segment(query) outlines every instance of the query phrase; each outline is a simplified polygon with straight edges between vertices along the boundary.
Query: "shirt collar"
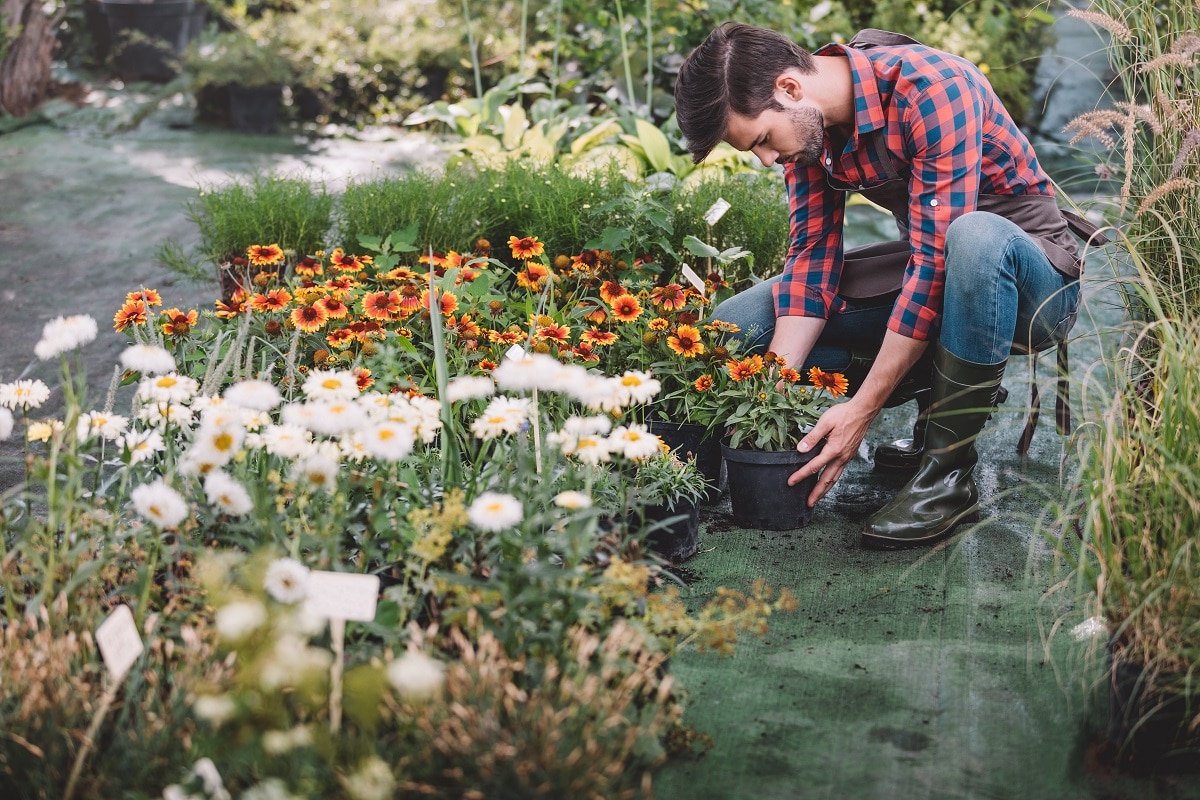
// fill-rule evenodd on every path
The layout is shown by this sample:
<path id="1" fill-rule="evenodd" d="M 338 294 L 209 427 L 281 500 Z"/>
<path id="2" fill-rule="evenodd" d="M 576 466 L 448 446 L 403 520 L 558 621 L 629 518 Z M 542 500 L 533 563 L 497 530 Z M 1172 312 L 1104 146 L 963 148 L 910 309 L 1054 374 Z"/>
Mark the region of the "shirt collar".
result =
<path id="1" fill-rule="evenodd" d="M 877 80 L 872 61 L 863 50 L 839 44 L 828 44 L 813 53 L 816 55 L 843 55 L 848 59 L 851 73 L 854 96 L 855 118 L 855 129 L 849 146 L 855 149 L 858 145 L 858 137 L 874 130 L 885 128 L 886 122 Z"/>

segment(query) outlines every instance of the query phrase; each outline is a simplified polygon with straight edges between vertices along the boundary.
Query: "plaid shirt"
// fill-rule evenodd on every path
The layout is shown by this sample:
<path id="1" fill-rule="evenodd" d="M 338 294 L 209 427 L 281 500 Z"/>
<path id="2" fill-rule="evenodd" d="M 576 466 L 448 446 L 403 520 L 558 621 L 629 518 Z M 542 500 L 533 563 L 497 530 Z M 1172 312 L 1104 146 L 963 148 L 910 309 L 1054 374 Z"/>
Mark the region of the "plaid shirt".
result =
<path id="1" fill-rule="evenodd" d="M 785 164 L 792 240 L 781 281 L 773 288 L 777 316 L 805 316 L 826 318 L 845 309 L 845 302 L 837 296 L 843 257 L 843 227 L 846 191 L 829 185 L 829 177 L 861 189 L 878 185 L 888 180 L 888 171 L 859 137 L 882 128 L 894 169 L 908 184 L 907 221 L 912 254 L 887 328 L 910 339 L 927 340 L 938 335 L 943 298 L 945 233 L 951 220 L 975 209 L 980 193 L 1006 195 L 1054 195 L 1054 190 L 1029 144 L 976 66 L 960 58 L 919 44 L 862 49 L 830 44 L 816 52 L 821 55 L 844 55 L 849 59 L 854 90 L 855 128 L 841 155 L 834 155 L 827 131 L 819 165 Z"/>

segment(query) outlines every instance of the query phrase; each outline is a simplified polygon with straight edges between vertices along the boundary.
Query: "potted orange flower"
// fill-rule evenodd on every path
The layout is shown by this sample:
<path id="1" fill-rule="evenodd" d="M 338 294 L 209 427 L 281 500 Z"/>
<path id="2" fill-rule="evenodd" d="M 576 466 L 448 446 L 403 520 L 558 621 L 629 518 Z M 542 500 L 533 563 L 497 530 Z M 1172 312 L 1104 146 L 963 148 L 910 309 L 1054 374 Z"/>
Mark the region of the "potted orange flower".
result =
<path id="1" fill-rule="evenodd" d="M 728 359 L 716 372 L 702 376 L 695 387 L 708 397 L 708 413 L 721 420 L 727 431 L 720 445 L 727 468 L 732 509 L 735 522 L 744 527 L 786 531 L 807 525 L 813 514 L 806 501 L 816 477 L 790 487 L 786 479 L 819 452 L 820 448 L 801 454 L 796 448 L 801 438 L 832 403 L 848 391 L 846 377 L 813 367 L 806 376 L 787 366 L 773 353 Z"/>

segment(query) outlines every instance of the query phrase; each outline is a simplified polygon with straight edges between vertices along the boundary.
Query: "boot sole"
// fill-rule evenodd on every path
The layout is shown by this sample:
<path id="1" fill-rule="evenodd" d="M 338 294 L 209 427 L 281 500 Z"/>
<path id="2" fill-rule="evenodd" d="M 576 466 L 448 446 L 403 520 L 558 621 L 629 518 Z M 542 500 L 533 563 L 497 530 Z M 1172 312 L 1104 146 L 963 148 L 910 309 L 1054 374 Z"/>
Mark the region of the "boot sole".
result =
<path id="1" fill-rule="evenodd" d="M 978 506 L 955 518 L 942 530 L 920 538 L 904 539 L 882 536 L 865 531 L 860 534 L 860 540 L 863 547 L 876 550 L 900 550 L 931 545 L 952 536 L 959 525 L 965 522 L 974 522 L 978 520 Z"/>

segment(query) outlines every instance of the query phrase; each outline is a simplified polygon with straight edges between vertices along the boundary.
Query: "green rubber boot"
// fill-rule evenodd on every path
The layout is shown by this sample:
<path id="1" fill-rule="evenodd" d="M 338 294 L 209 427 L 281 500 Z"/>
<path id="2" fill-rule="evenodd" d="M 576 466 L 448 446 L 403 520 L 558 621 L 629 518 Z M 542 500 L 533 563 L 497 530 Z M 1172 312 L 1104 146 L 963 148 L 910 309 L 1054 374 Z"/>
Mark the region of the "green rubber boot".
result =
<path id="1" fill-rule="evenodd" d="M 918 413 L 913 426 L 913 432 L 910 438 L 897 439 L 889 443 L 882 443 L 877 446 L 873 455 L 874 470 L 911 473 L 919 467 L 924 451 L 928 419 L 928 412 L 931 400 L 931 390 L 927 389 L 914 395 L 918 408 Z M 1004 386 L 1000 386 L 997 392 L 995 403 L 1002 404 L 1006 401 L 1008 393 Z"/>
<path id="2" fill-rule="evenodd" d="M 962 360 L 949 353 L 938 343 L 934 359 L 934 379 L 925 437 L 925 448 L 917 472 L 889 503 L 869 519 L 861 536 L 863 546 L 872 548 L 893 549 L 932 544 L 950 535 L 957 524 L 974 514 L 978 507 L 978 490 L 972 474 L 979 458 L 973 443 L 992 412 L 1006 363 L 983 365 Z"/>

